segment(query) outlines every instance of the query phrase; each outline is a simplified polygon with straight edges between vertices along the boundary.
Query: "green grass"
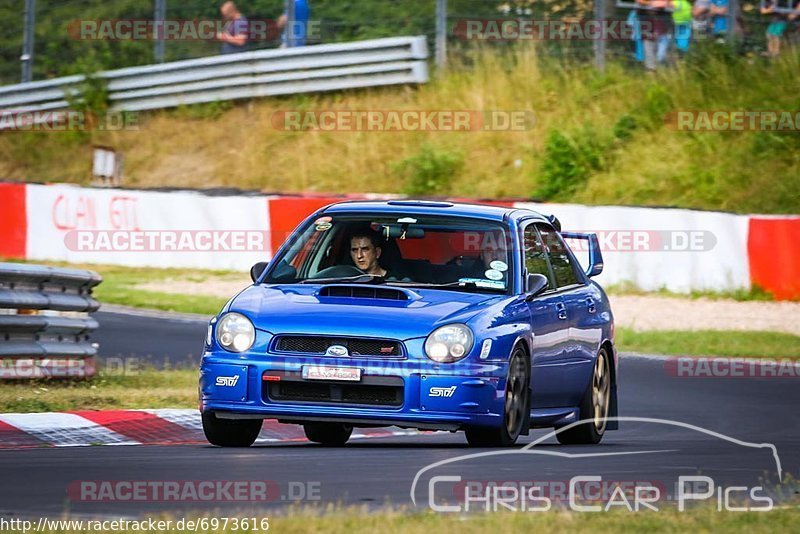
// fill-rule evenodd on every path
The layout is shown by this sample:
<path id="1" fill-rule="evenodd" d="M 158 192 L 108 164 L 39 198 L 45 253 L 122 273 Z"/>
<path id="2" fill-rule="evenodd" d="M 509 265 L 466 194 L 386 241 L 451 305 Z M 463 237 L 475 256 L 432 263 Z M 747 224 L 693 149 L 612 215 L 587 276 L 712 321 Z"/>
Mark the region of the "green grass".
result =
<path id="1" fill-rule="evenodd" d="M 197 406 L 197 389 L 198 371 L 194 369 L 159 371 L 152 369 L 132 369 L 127 374 L 103 373 L 91 379 L 79 380 L 34 380 L 0 383 L 0 413 L 18 413 L 86 410 L 152 408 L 193 408 Z"/>
<path id="2" fill-rule="evenodd" d="M 689 293 L 676 293 L 664 288 L 654 291 L 646 291 L 631 283 L 612 284 L 604 287 L 605 292 L 610 295 L 663 296 L 668 297 L 698 299 L 700 298 L 712 300 L 733 300 L 741 302 L 750 301 L 774 301 L 775 298 L 773 294 L 757 286 L 755 286 L 750 289 L 741 289 L 721 291 L 693 291 Z"/>
<path id="3" fill-rule="evenodd" d="M 90 174 L 92 144 L 110 145 L 125 155 L 125 185 L 135 187 L 236 187 L 269 191 L 312 191 L 336 193 L 417 191 L 474 198 L 523 197 L 588 204 L 671 206 L 751 213 L 799 213 L 800 205 L 800 134 L 789 132 L 677 132 L 664 118 L 679 110 L 797 110 L 799 101 L 795 88 L 800 52 L 788 50 L 776 61 L 730 56 L 710 43 L 699 43 L 688 60 L 655 74 L 613 62 L 602 75 L 591 66 L 540 56 L 536 46 L 466 49 L 464 65 L 455 59 L 446 73 L 419 87 L 393 87 L 265 99 L 237 104 L 218 113 L 194 115 L 172 111 L 158 111 L 141 115 L 139 131 L 100 131 L 77 136 L 66 133 L 19 132 L 0 135 L 0 175 L 8 179 L 86 183 Z M 476 110 L 532 111 L 535 123 L 525 131 L 415 132 L 285 131 L 272 124 L 274 114 L 288 110 Z"/>
<path id="4" fill-rule="evenodd" d="M 558 511 L 532 513 L 504 512 L 468 515 L 409 512 L 401 510 L 373 512 L 356 508 L 336 508 L 319 511 L 312 509 L 290 509 L 276 513 L 258 515 L 257 520 L 268 517 L 269 531 L 289 534 L 315 532 L 342 534 L 371 533 L 378 532 L 389 534 L 399 533 L 426 534 L 433 532 L 458 532 L 462 534 L 508 533 L 517 532 L 556 533 L 571 532 L 624 533 L 655 532 L 696 532 L 700 533 L 725 532 L 767 533 L 796 531 L 800 515 L 798 508 L 777 509 L 768 513 L 748 512 L 717 512 L 712 508 L 702 507 L 681 513 L 665 508 L 658 512 L 633 513 L 624 511 L 593 513 L 574 513 Z M 234 530 L 197 529 L 197 532 L 256 532 L 257 530 Z M 156 518 L 175 522 L 182 517 L 172 514 L 162 514 Z M 81 532 L 77 530 L 64 530 L 58 532 Z"/>
<path id="5" fill-rule="evenodd" d="M 618 351 L 671 355 L 740 357 L 761 358 L 800 358 L 800 337 L 785 333 L 750 331 L 637 331 L 626 328 L 618 328 L 616 332 L 616 340 Z"/>
<path id="6" fill-rule="evenodd" d="M 227 272 L 186 269 L 171 269 L 137 268 L 109 266 L 87 266 L 78 267 L 95 270 L 103 276 L 103 282 L 95 289 L 94 296 L 102 303 L 114 304 L 168 311 L 194 313 L 209 315 L 216 315 L 228 299 L 204 295 L 188 295 L 141 290 L 136 288 L 137 284 L 175 279 L 186 279 L 194 281 L 202 281 L 217 276 L 226 276 L 232 274 Z M 241 273 L 242 281 L 249 281 L 248 275 Z"/>

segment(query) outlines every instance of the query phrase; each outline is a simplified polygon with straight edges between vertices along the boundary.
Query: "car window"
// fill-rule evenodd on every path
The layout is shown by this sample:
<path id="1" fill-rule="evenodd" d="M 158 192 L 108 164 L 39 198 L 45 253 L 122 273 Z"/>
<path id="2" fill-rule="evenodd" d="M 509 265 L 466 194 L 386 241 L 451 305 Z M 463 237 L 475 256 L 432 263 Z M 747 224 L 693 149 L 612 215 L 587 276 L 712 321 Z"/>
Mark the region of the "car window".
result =
<path id="1" fill-rule="evenodd" d="M 401 214 L 376 212 L 360 214 L 323 215 L 307 222 L 305 228 L 295 237 L 291 246 L 272 262 L 285 265 L 294 273 L 292 280 L 280 270 L 281 277 L 269 271 L 264 283 L 306 283 L 318 279 L 331 283 L 335 280 L 345 281 L 364 274 L 373 274 L 385 279 L 370 281 L 375 283 L 440 286 L 451 285 L 458 291 L 499 292 L 506 293 L 511 290 L 510 283 L 513 279 L 511 255 L 511 239 L 506 227 L 499 222 L 469 217 L 454 217 L 421 215 L 407 216 Z M 357 255 L 351 245 L 352 239 L 358 239 L 364 252 Z"/>
<path id="2" fill-rule="evenodd" d="M 571 258 L 564 242 L 556 231 L 546 227 L 540 227 L 539 230 L 543 241 L 548 251 L 557 287 L 563 287 L 580 283 Z"/>
<path id="3" fill-rule="evenodd" d="M 554 289 L 547 258 L 546 250 L 534 225 L 532 224 L 527 226 L 524 232 L 524 244 L 525 264 L 528 274 L 543 274 L 548 280 L 548 289 Z"/>

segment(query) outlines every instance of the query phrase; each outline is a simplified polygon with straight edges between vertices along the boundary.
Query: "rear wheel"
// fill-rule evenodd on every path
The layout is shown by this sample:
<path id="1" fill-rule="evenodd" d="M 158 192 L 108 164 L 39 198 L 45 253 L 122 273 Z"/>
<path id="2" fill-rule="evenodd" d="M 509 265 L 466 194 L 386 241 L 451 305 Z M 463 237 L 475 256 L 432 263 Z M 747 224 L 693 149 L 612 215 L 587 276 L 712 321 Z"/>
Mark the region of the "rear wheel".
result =
<path id="1" fill-rule="evenodd" d="M 254 443 L 258 436 L 262 426 L 263 421 L 260 419 L 223 419 L 217 418 L 213 412 L 202 412 L 202 426 L 207 440 L 213 445 L 224 447 L 249 447 Z"/>
<path id="2" fill-rule="evenodd" d="M 563 444 L 596 444 L 600 442 L 605 432 L 610 403 L 611 378 L 609 357 L 605 348 L 601 348 L 596 360 L 591 381 L 582 401 L 580 409 L 580 419 L 583 423 L 567 430 L 557 433 L 557 440 Z"/>
<path id="3" fill-rule="evenodd" d="M 465 433 L 469 445 L 479 447 L 510 446 L 514 444 L 523 430 L 523 425 L 526 419 L 526 413 L 529 409 L 529 367 L 525 351 L 521 348 L 517 347 L 511 357 L 506 385 L 503 425 L 497 428 L 477 427 L 467 428 Z"/>
<path id="4" fill-rule="evenodd" d="M 307 438 L 311 441 L 327 446 L 343 446 L 349 439 L 353 430 L 352 426 L 339 423 L 308 423 L 304 425 L 304 431 Z"/>

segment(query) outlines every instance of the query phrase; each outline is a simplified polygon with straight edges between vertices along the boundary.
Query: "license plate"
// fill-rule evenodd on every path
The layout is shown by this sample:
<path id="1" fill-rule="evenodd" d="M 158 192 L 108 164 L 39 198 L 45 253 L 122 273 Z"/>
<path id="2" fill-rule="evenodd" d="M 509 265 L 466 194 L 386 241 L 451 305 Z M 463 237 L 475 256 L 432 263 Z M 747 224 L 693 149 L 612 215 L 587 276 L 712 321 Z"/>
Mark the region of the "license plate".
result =
<path id="1" fill-rule="evenodd" d="M 360 381 L 361 375 L 361 368 L 347 368 L 323 366 L 303 366 L 302 371 L 302 376 L 304 379 L 315 380 L 351 381 Z"/>

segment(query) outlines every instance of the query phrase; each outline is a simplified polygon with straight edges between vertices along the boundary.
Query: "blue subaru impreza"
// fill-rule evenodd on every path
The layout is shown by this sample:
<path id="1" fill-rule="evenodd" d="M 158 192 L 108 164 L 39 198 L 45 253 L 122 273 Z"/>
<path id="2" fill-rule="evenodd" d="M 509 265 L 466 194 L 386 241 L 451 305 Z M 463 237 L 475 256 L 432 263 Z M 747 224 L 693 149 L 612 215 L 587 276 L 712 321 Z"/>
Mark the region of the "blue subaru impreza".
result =
<path id="1" fill-rule="evenodd" d="M 210 443 L 222 446 L 250 446 L 258 436 L 263 419 L 302 425 L 309 440 L 327 445 L 344 445 L 355 427 L 395 426 L 431 430 L 465 431 L 468 443 L 477 446 L 509 446 L 532 427 L 567 427 L 557 435 L 562 443 L 598 443 L 606 431 L 615 428 L 617 369 L 612 312 L 603 289 L 589 278 L 602 272 L 602 259 L 595 234 L 561 233 L 559 220 L 529 210 L 433 201 L 392 200 L 344 202 L 325 207 L 304 220 L 268 264 L 259 262 L 250 270 L 254 283 L 232 298 L 209 324 L 200 371 L 200 406 L 205 434 Z M 584 272 L 563 238 L 585 242 L 589 265 Z"/>

